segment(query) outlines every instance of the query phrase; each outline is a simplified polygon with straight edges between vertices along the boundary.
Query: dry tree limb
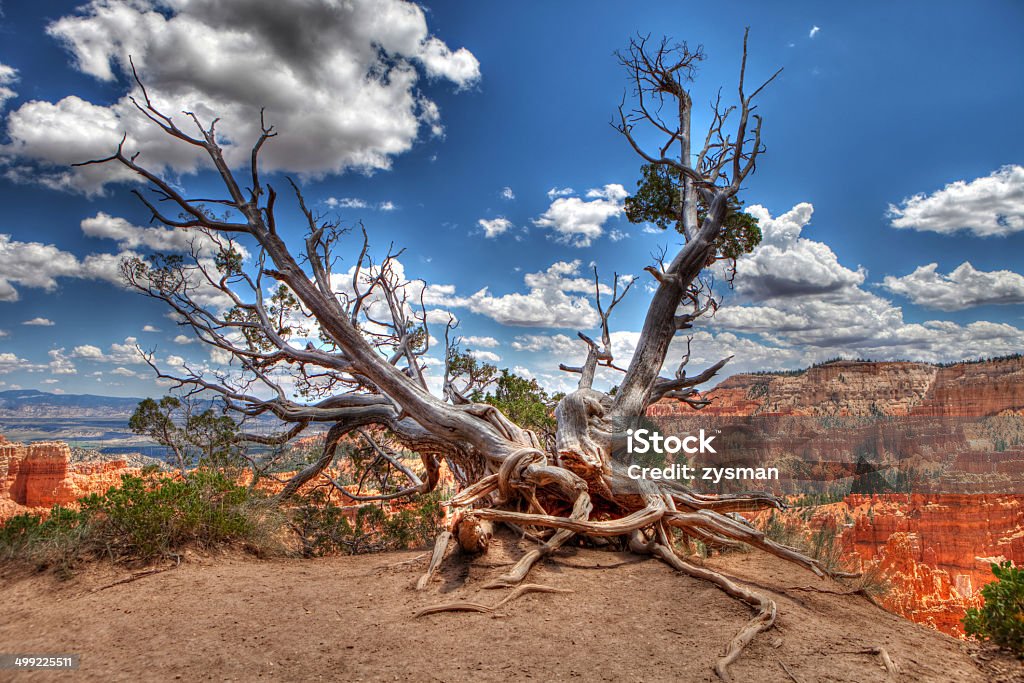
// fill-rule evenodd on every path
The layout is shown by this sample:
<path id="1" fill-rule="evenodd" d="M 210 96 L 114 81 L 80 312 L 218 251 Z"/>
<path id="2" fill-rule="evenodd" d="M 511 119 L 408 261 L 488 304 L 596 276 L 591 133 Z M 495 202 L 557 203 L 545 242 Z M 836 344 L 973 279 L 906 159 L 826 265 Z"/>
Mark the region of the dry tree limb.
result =
<path id="1" fill-rule="evenodd" d="M 814 572 L 819 577 L 828 575 L 834 578 L 854 578 L 858 576 L 823 568 L 818 561 L 805 555 L 794 548 L 777 543 L 768 538 L 761 532 L 746 526 L 724 515 L 703 511 L 698 513 L 666 512 L 666 521 L 670 524 L 686 531 L 696 528 L 730 539 L 743 542 L 799 565 Z"/>
<path id="2" fill-rule="evenodd" d="M 505 522 L 512 522 L 523 525 L 546 526 L 571 531 L 589 536 L 619 536 L 647 526 L 660 520 L 665 511 L 664 504 L 656 503 L 620 518 L 604 521 L 594 521 L 547 515 L 543 515 L 485 508 L 473 511 L 481 518 Z"/>
<path id="3" fill-rule="evenodd" d="M 417 582 L 416 589 L 421 591 L 426 588 L 445 555 L 452 537 L 452 533 L 446 529 L 440 533 L 437 537 L 429 564 L 426 571 Z"/>
<path id="4" fill-rule="evenodd" d="M 890 657 L 887 651 L 884 647 L 871 647 L 859 650 L 847 652 L 850 654 L 864 654 L 877 656 L 886 670 L 888 679 L 891 680 L 897 680 L 899 673 L 899 668 L 896 664 Z"/>
<path id="5" fill-rule="evenodd" d="M 181 557 L 177 554 L 175 564 L 172 566 L 157 568 L 136 572 L 126 577 L 113 582 L 90 590 L 90 592 L 97 592 L 128 583 L 157 574 L 176 569 L 181 565 Z"/>
<path id="6" fill-rule="evenodd" d="M 802 681 L 789 669 L 791 668 L 786 667 L 784 662 L 779 658 L 778 662 L 785 674 L 787 676 L 795 683 L 802 683 Z"/>
<path id="7" fill-rule="evenodd" d="M 484 477 L 470 486 L 465 488 L 443 504 L 451 508 L 466 507 L 481 499 L 498 488 L 498 474 L 495 473 Z"/>
<path id="8" fill-rule="evenodd" d="M 385 571 L 408 565 L 415 564 L 427 555 L 427 553 L 422 553 L 410 559 L 398 562 L 376 566 L 372 571 Z"/>
<path id="9" fill-rule="evenodd" d="M 470 602 L 461 602 L 447 603 L 424 608 L 416 612 L 415 618 L 437 613 L 457 611 L 468 611 L 486 613 L 492 613 L 508 603 L 528 593 L 534 592 L 551 593 L 573 593 L 574 591 L 570 589 L 552 587 L 539 584 L 523 584 L 493 606 Z"/>

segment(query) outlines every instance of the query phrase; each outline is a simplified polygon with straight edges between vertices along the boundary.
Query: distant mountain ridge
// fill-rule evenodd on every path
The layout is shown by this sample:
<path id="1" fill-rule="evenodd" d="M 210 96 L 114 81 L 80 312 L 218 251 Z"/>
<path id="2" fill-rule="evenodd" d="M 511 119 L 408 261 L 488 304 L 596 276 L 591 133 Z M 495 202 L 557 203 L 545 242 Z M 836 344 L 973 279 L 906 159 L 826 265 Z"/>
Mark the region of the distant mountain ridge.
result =
<path id="1" fill-rule="evenodd" d="M 0 417 L 107 417 L 130 416 L 142 399 L 134 397 L 115 397 L 86 394 L 57 394 L 35 390 L 10 390 L 0 392 Z"/>
<path id="2" fill-rule="evenodd" d="M 700 412 L 707 416 L 781 415 L 912 416 L 980 417 L 1004 414 L 1024 415 L 1024 356 L 1014 355 L 1000 358 L 940 365 L 902 361 L 866 361 L 836 360 L 798 371 L 740 374 L 729 377 L 704 394 L 712 403 Z M 672 401 L 663 401 L 650 408 L 651 415 L 691 414 L 689 407 Z"/>

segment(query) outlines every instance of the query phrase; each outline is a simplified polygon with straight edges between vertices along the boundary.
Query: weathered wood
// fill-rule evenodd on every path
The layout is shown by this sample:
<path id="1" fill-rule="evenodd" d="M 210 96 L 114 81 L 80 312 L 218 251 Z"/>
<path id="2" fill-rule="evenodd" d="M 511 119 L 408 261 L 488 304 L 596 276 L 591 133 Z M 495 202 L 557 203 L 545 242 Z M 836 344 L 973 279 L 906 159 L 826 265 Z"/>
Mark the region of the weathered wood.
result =
<path id="1" fill-rule="evenodd" d="M 675 254 L 647 267 L 656 284 L 629 366 L 616 366 L 608 317 L 634 283 L 614 275 L 610 301 L 606 299 L 595 267 L 594 282 L 600 340 L 579 332 L 588 354 L 581 367 L 562 367 L 580 375 L 578 388 L 557 404 L 554 449 L 492 406 L 473 402 L 471 386 L 456 388 L 451 375 L 453 316 L 446 327 L 444 396 L 431 394 L 422 361 L 431 341 L 424 301 L 398 275 L 397 252 L 390 250 L 381 262 L 371 260 L 367 231 L 354 261 L 350 291 L 338 292 L 334 247 L 345 231 L 313 214 L 296 184 L 291 185 L 307 231 L 302 250 L 292 252 L 277 227 L 277 192 L 259 177 L 259 155 L 265 143 L 277 134 L 263 122 L 243 179 L 228 165 L 214 127 L 189 114 L 199 133 L 189 135 L 154 105 L 141 81 L 139 111 L 170 137 L 207 155 L 226 193 L 223 218 L 212 215 L 205 200 L 190 197 L 124 149 L 124 138 L 112 156 L 86 163 L 119 163 L 149 183 L 159 202 L 137 193 L 156 221 L 170 228 L 199 231 L 219 247 L 215 266 L 193 254 L 194 263 L 154 270 L 137 259 L 122 266 L 128 284 L 165 303 L 202 341 L 231 356 L 245 374 L 245 383 L 188 371 L 177 376 L 161 373 L 151 355 L 146 362 L 178 387 L 217 394 L 230 411 L 250 418 L 271 414 L 294 427 L 272 437 L 251 436 L 253 441 L 278 444 L 316 423 L 331 424 L 321 456 L 287 482 L 278 499 L 284 501 L 332 464 L 341 438 L 363 427 L 376 426 L 422 457 L 424 478 L 367 436 L 379 462 L 408 481 L 374 495 L 353 494 L 334 481 L 347 497 L 361 501 L 394 499 L 433 491 L 446 464 L 460 489 L 447 503 L 447 529 L 437 536 L 427 569 L 415 587 L 426 589 L 454 540 L 468 554 L 486 551 L 494 521 L 515 525 L 525 535 L 551 534 L 487 587 L 520 586 L 495 606 L 456 602 L 422 610 L 418 615 L 457 610 L 490 612 L 526 592 L 564 592 L 523 582 L 534 565 L 579 534 L 595 540 L 618 537 L 636 552 L 654 555 L 678 571 L 712 583 L 756 610 L 756 616 L 733 638 L 715 670 L 723 680 L 730 680 L 729 668 L 752 638 L 775 621 L 775 603 L 715 572 L 686 562 L 673 551 L 668 525 L 713 544 L 745 543 L 822 574 L 819 563 L 726 516 L 725 512 L 781 507 L 781 501 L 767 494 L 703 495 L 668 481 L 637 483 L 611 457 L 625 424 L 644 415 L 651 402 L 672 397 L 698 409 L 708 403 L 695 392 L 724 366 L 728 358 L 689 378 L 685 373 L 688 350 L 673 377 L 660 376 L 675 335 L 718 305 L 700 276 L 716 259 L 730 204 L 761 155 L 761 121 L 751 103 L 767 82 L 748 95 L 744 88 L 747 48 L 745 34 L 736 107 L 721 107 L 716 100 L 703 148 L 696 150 L 691 133 L 693 99 L 688 88 L 704 53 L 664 42 L 655 47 L 638 37 L 621 58 L 636 88 L 637 108 L 628 114 L 621 108 L 618 129 L 643 160 L 672 170 L 681 177 L 678 225 L 685 242 Z M 280 287 L 293 301 L 291 313 L 316 321 L 324 344 L 293 345 L 277 304 L 265 302 L 266 292 Z M 207 307 L 193 295 L 194 275 L 233 304 L 229 312 Z M 283 369 L 306 382 L 316 399 L 299 403 L 274 376 Z M 655 153 L 643 149 L 632 132 L 642 122 L 666 137 Z M 602 372 L 622 372 L 615 394 L 594 388 Z M 257 248 L 253 262 L 245 266 L 233 241 L 242 236 Z M 675 112 L 676 122 L 662 121 L 660 111 Z M 387 315 L 367 312 L 373 304 L 381 306 Z M 568 516 L 546 513 L 571 507 Z"/>

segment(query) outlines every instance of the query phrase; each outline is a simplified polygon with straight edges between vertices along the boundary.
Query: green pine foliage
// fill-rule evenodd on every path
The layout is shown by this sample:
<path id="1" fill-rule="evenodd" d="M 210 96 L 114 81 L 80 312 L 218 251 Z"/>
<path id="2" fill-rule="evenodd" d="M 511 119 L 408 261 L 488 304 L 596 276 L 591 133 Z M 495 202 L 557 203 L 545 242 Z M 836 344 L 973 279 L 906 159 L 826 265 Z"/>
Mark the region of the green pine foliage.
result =
<path id="1" fill-rule="evenodd" d="M 981 591 L 985 603 L 980 609 L 972 608 L 968 610 L 963 620 L 966 634 L 979 640 L 988 641 L 1007 649 L 1024 659 L 1024 570 L 1015 566 L 1009 560 L 998 564 L 992 564 L 991 568 L 996 580 L 984 586 Z"/>
<path id="2" fill-rule="evenodd" d="M 680 198 L 681 173 L 666 166 L 654 164 L 646 164 L 641 167 L 641 179 L 637 181 L 636 194 L 625 199 L 625 215 L 631 223 L 651 223 L 664 230 L 671 227 L 681 232 L 680 221 L 682 210 Z M 716 241 L 715 259 L 735 260 L 744 254 L 749 253 L 761 242 L 762 234 L 756 218 L 743 211 L 743 203 L 734 197 L 729 200 L 723 231 Z M 707 208 L 703 201 L 698 200 L 698 221 L 703 221 Z"/>

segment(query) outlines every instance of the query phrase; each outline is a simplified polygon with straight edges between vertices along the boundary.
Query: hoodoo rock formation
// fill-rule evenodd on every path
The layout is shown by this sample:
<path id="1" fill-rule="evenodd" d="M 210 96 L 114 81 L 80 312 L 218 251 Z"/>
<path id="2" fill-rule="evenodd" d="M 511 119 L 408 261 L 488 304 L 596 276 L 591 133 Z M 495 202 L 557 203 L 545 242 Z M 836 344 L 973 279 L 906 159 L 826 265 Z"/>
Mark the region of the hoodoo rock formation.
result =
<path id="1" fill-rule="evenodd" d="M 20 513 L 47 510 L 55 505 L 68 505 L 91 493 L 102 493 L 112 486 L 118 485 L 122 474 L 138 473 L 138 469 L 129 467 L 125 460 L 72 463 L 70 446 L 62 442 L 40 442 L 29 444 L 12 443 L 0 436 L 0 522 Z"/>
<path id="2" fill-rule="evenodd" d="M 838 541 L 851 569 L 864 570 L 877 566 L 889 587 L 880 600 L 881 604 L 893 612 L 951 635 L 963 635 L 961 620 L 967 608 L 981 604 L 980 588 L 993 579 L 989 564 L 1007 559 L 1024 563 L 1024 497 L 1012 495 L 898 494 L 866 495 L 853 493 L 839 502 L 817 506 L 805 522 L 806 508 L 794 508 L 776 515 L 789 525 L 818 529 L 828 525 L 836 528 Z"/>
<path id="3" fill-rule="evenodd" d="M 911 489 L 911 493 L 851 494 L 839 502 L 817 506 L 807 523 L 811 529 L 833 524 L 845 554 L 859 570 L 879 566 L 890 588 L 881 602 L 890 610 L 953 635 L 961 635 L 964 609 L 980 604 L 979 588 L 992 580 L 990 564 L 1005 559 L 1024 564 L 1024 467 L 1023 422 L 1014 417 L 1024 415 L 1024 358 L 1012 357 L 943 367 L 920 363 L 836 361 L 795 373 L 734 375 L 704 395 L 713 402 L 700 412 L 701 418 L 782 417 L 765 430 L 760 457 L 780 462 L 797 452 L 806 460 L 810 449 L 824 460 L 834 460 L 843 449 L 852 463 L 853 449 L 864 442 L 863 429 L 843 420 L 822 425 L 788 419 L 796 417 L 897 417 L 910 419 L 881 424 L 876 452 L 883 467 L 895 451 L 903 453 L 905 463 L 940 468 L 941 476 Z M 651 417 L 683 417 L 676 403 L 659 403 L 648 410 Z M 788 524 L 805 524 L 808 508 L 795 508 L 780 514 Z M 958 431 L 947 418 L 967 418 Z M 815 448 L 807 449 L 807 432 L 814 432 Z M 998 423 L 977 418 L 1008 418 Z"/>

